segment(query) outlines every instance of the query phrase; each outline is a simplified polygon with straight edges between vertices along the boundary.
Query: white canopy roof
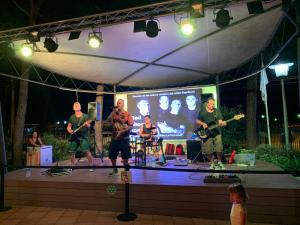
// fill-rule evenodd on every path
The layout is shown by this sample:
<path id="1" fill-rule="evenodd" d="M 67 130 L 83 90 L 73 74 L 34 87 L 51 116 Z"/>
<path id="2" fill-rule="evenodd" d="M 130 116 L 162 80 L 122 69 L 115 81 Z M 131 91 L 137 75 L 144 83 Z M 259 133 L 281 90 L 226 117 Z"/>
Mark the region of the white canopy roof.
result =
<path id="1" fill-rule="evenodd" d="M 195 29 L 192 36 L 183 36 L 179 30 L 179 26 L 175 21 L 184 15 L 166 16 L 158 18 L 161 30 L 156 38 L 148 38 L 144 32 L 133 33 L 133 23 L 125 23 L 101 28 L 103 40 L 102 47 L 98 49 L 91 49 L 87 43 L 90 30 L 83 30 L 79 39 L 68 41 L 69 33 L 56 35 L 59 45 L 58 51 L 49 54 L 43 47 L 43 40 L 37 44 L 41 52 L 35 52 L 29 60 L 34 64 L 52 72 L 64 75 L 71 78 L 99 83 L 113 84 L 142 87 L 157 87 L 206 78 L 211 74 L 217 74 L 234 68 L 259 53 L 266 45 L 271 38 L 282 16 L 281 6 L 267 11 L 282 1 L 274 1 L 264 5 L 266 12 L 257 16 L 250 15 L 244 1 L 229 6 L 233 20 L 228 28 L 220 30 L 213 21 L 213 9 L 209 8 L 205 10 L 205 17 L 195 20 Z"/>

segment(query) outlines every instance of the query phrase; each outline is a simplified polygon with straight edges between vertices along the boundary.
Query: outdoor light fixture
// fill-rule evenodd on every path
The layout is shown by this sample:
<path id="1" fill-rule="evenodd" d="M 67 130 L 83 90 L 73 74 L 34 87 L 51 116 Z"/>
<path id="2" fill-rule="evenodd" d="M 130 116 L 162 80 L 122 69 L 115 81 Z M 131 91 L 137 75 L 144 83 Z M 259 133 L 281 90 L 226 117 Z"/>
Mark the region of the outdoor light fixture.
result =
<path id="1" fill-rule="evenodd" d="M 89 33 L 88 42 L 90 46 L 90 47 L 95 48 L 99 48 L 101 44 L 103 41 L 102 37 L 102 33 L 100 31 L 98 32 L 93 32 Z"/>
<path id="2" fill-rule="evenodd" d="M 284 77 L 288 75 L 289 66 L 290 67 L 294 65 L 294 63 L 287 63 L 285 64 L 281 64 L 273 65 L 269 66 L 270 69 L 274 69 L 275 71 L 276 77 Z"/>
<path id="3" fill-rule="evenodd" d="M 27 57 L 31 57 L 33 55 L 34 51 L 32 46 L 31 45 L 31 44 L 26 43 L 24 44 L 23 44 L 21 48 L 21 52 L 22 56 Z"/>
<path id="4" fill-rule="evenodd" d="M 288 118 L 287 114 L 286 101 L 285 92 L 284 79 L 282 79 L 288 75 L 288 73 L 289 67 L 293 65 L 295 63 L 287 63 L 285 64 L 281 64 L 273 65 L 269 66 L 270 69 L 274 69 L 275 71 L 276 77 L 279 77 L 281 82 L 281 90 L 282 98 L 283 116 L 284 122 L 285 140 L 285 147 L 288 151 L 289 150 L 291 149 L 289 137 Z"/>
<path id="5" fill-rule="evenodd" d="M 47 50 L 49 52 L 55 52 L 58 48 L 58 42 L 56 37 L 55 36 L 56 41 L 52 40 L 54 39 L 50 37 L 46 37 L 44 42 L 44 46 Z"/>
<path id="6" fill-rule="evenodd" d="M 204 17 L 204 7 L 203 0 L 190 0 L 190 14 L 191 18 L 199 18 Z"/>
<path id="7" fill-rule="evenodd" d="M 185 35 L 191 35 L 193 33 L 194 29 L 194 27 L 190 19 L 188 18 L 184 19 L 184 20 L 180 22 L 180 28 L 181 32 Z"/>
<path id="8" fill-rule="evenodd" d="M 149 20 L 146 25 L 146 35 L 149 37 L 153 38 L 157 36 L 159 31 L 161 31 L 160 27 L 159 26 L 159 21 L 157 20 L 152 20 L 154 19 L 150 20 Z"/>
<path id="9" fill-rule="evenodd" d="M 216 26 L 222 28 L 224 28 L 229 25 L 231 19 L 232 21 L 233 19 L 233 17 L 231 17 L 231 13 L 230 11 L 223 8 L 218 10 L 216 9 L 214 9 L 213 13 L 215 17 L 216 18 L 212 21 L 215 22 L 216 22 Z"/>

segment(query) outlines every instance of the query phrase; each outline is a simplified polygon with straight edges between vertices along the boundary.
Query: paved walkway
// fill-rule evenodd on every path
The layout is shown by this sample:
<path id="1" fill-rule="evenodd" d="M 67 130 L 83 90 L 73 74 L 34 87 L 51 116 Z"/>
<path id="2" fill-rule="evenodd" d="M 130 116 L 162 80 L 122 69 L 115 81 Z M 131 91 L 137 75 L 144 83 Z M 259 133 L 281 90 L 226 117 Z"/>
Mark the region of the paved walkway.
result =
<path id="1" fill-rule="evenodd" d="M 4 212 L 0 212 L 0 225 L 123 225 L 127 224 L 134 225 L 230 225 L 230 221 L 218 220 L 213 220 L 194 218 L 175 217 L 167 216 L 151 215 L 137 214 L 138 217 L 135 221 L 125 222 L 118 221 L 115 216 L 121 213 L 112 212 L 94 211 L 86 210 L 64 209 L 40 207 L 21 207 L 19 208 L 12 208 L 11 210 Z M 248 223 L 248 225 L 270 225 L 272 224 L 252 223 Z"/>

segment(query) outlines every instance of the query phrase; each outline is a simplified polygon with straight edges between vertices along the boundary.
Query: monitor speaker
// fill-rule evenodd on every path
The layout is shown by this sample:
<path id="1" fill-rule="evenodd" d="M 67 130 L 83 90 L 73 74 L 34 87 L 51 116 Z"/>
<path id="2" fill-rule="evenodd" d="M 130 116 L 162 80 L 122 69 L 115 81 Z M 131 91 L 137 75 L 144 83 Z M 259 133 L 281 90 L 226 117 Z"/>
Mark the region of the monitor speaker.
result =
<path id="1" fill-rule="evenodd" d="M 201 162 L 205 161 L 205 157 L 206 156 L 202 155 L 201 147 L 201 143 L 200 141 L 192 140 L 187 140 L 187 158 L 190 160 L 194 160 L 201 161 Z"/>

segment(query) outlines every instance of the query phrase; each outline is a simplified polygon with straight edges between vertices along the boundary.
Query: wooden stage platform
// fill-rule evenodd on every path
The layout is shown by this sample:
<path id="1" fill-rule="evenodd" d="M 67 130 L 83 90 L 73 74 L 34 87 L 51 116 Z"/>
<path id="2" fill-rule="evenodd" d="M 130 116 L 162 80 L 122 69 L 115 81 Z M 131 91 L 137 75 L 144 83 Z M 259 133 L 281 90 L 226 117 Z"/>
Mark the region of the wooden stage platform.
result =
<path id="1" fill-rule="evenodd" d="M 54 177 L 41 174 L 46 169 L 31 169 L 31 176 L 26 178 L 26 169 L 8 172 L 5 178 L 5 201 L 7 205 L 16 206 L 40 206 L 66 208 L 111 211 L 123 212 L 124 206 L 124 185 L 121 181 L 120 173 L 115 176 L 107 176 L 111 169 L 100 169 L 90 172 L 86 169 L 75 170 L 69 175 Z M 130 211 L 135 213 L 179 216 L 186 217 L 194 217 L 216 219 L 228 219 L 231 207 L 227 190 L 228 184 L 210 184 L 202 182 L 207 173 L 187 172 L 161 171 L 132 169 L 132 183 L 130 187 Z M 239 177 L 247 189 L 250 197 L 248 205 L 249 222 L 273 223 L 285 225 L 290 224 L 300 224 L 300 181 L 291 175 L 263 174 L 240 174 Z M 280 169 L 271 164 L 260 161 L 253 167 L 240 167 L 236 165 L 224 165 L 228 169 L 233 170 L 238 169 L 279 171 Z M 208 169 L 208 163 L 192 164 L 184 167 L 174 166 L 173 161 L 168 161 L 168 168 L 183 168 Z M 105 159 L 103 163 L 96 159 L 95 165 L 110 165 L 109 160 Z M 87 161 L 81 161 L 78 165 L 87 165 Z M 156 163 L 149 163 L 153 167 Z"/>

